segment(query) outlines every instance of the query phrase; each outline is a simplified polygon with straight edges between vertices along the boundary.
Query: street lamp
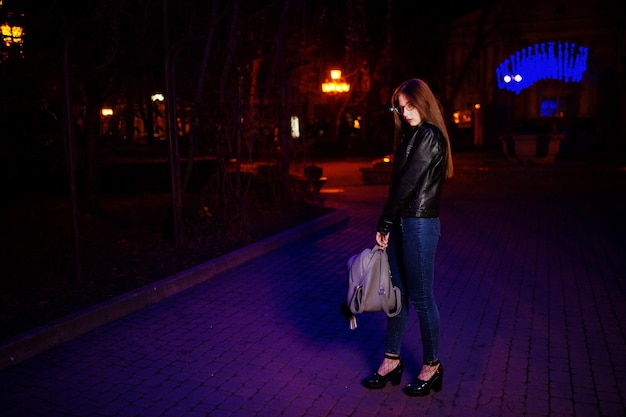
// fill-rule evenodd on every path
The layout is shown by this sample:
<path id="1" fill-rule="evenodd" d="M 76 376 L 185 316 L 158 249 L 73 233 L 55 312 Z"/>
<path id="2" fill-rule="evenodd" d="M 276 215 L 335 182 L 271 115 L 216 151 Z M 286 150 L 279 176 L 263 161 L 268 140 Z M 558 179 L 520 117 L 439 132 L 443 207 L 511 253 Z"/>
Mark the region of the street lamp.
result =
<path id="1" fill-rule="evenodd" d="M 164 102 L 165 98 L 163 94 L 161 93 L 153 93 L 155 94 L 151 95 L 151 100 L 154 102 Z"/>
<path id="2" fill-rule="evenodd" d="M 346 99 L 342 100 L 331 99 L 330 112 L 333 114 L 334 120 L 331 126 L 331 139 L 335 141 L 339 139 L 339 130 L 341 122 L 341 116 L 348 103 L 349 95 L 345 95 L 350 91 L 350 84 L 343 79 L 341 70 L 337 69 L 332 69 L 330 72 L 330 80 L 326 79 L 324 83 L 322 83 L 322 94 L 336 97 L 341 94 Z"/>
<path id="3" fill-rule="evenodd" d="M 2 33 L 2 37 L 4 42 L 6 46 L 10 46 L 16 44 L 21 46 L 23 43 L 22 34 L 23 36 L 23 28 L 18 26 L 12 26 L 5 22 L 0 28 Z"/>
<path id="4" fill-rule="evenodd" d="M 343 79 L 341 75 L 342 74 L 341 70 L 335 69 L 330 70 L 330 82 L 327 78 L 322 85 L 322 92 L 325 93 L 330 94 L 345 93 L 350 91 L 350 84 Z"/>
<path id="5" fill-rule="evenodd" d="M 164 114 L 166 113 L 165 104 L 165 94 L 158 92 L 151 95 L 151 100 L 153 104 L 152 111 L 151 116 L 152 114 L 152 136 L 151 140 L 157 139 L 160 140 L 164 140 L 165 138 L 163 132 L 166 132 L 167 127 Z"/>
<path id="6" fill-rule="evenodd" d="M 16 51 L 17 56 L 22 57 L 23 51 L 23 37 L 24 35 L 22 26 L 12 25 L 8 21 L 0 25 L 0 30 L 1 40 L 6 48 L 17 50 Z M 0 62 L 4 60 L 9 58 L 9 51 L 2 51 L 0 58 Z"/>

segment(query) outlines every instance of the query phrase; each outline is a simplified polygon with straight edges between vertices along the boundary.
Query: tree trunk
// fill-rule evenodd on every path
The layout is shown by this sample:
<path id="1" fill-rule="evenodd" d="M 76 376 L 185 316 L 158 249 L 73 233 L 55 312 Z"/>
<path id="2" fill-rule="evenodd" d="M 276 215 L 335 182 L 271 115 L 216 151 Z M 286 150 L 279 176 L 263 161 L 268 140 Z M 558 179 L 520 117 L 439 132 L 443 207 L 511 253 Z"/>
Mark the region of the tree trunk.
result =
<path id="1" fill-rule="evenodd" d="M 190 127 L 188 136 L 189 140 L 188 153 L 188 158 L 184 177 L 182 183 L 182 190 L 187 190 L 193 171 L 193 163 L 197 148 L 198 138 L 199 110 L 203 94 L 207 68 L 213 47 L 218 20 L 218 1 L 213 1 L 212 5 L 210 21 L 210 29 L 206 40 L 199 72 L 196 90 L 192 104 L 190 119 Z"/>
<path id="2" fill-rule="evenodd" d="M 99 166 L 98 145 L 100 134 L 100 110 L 102 106 L 99 90 L 94 86 L 88 86 L 86 91 L 87 95 L 87 103 L 85 112 L 84 137 L 84 195 L 86 212 L 96 215 L 101 214 L 100 164 Z"/>

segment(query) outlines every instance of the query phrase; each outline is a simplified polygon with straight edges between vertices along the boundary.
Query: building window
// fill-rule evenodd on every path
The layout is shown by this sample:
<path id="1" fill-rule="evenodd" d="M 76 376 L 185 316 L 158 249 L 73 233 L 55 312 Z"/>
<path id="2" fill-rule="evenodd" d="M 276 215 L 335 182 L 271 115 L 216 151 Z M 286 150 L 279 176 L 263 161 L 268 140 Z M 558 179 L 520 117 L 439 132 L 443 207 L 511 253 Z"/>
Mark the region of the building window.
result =
<path id="1" fill-rule="evenodd" d="M 565 107 L 566 100 L 562 97 L 549 97 L 547 98 L 543 98 L 541 101 L 540 113 L 541 117 L 556 117 L 560 118 L 565 117 L 566 113 L 566 105 Z"/>

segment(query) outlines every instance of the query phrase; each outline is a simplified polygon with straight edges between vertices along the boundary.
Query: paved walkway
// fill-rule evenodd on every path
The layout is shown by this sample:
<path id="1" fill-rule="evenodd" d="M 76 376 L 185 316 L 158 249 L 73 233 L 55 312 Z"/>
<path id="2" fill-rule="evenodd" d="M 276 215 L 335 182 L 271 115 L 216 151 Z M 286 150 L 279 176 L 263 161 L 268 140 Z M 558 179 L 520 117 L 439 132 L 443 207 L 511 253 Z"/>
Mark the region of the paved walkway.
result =
<path id="1" fill-rule="evenodd" d="M 446 185 L 441 216 L 443 232 L 437 257 L 436 290 L 442 321 L 441 358 L 445 367 L 444 390 L 423 398 L 410 398 L 391 385 L 380 391 L 367 391 L 359 381 L 376 368 L 382 356 L 385 321 L 382 315 L 369 313 L 359 316 L 359 328 L 352 332 L 337 310 L 345 295 L 348 257 L 373 244 L 374 226 L 387 189 L 383 186 L 364 186 L 354 174 L 363 163 L 356 161 L 349 164 L 324 163 L 327 204 L 347 210 L 349 223 L 305 237 L 212 277 L 209 280 L 0 371 L 0 408 L 4 417 L 68 416 L 261 417 L 476 416 L 623 417 L 626 413 L 626 237 L 626 171 L 599 169 L 579 163 L 542 167 L 516 167 L 491 155 L 457 156 L 457 176 Z M 405 366 L 404 385 L 418 373 L 421 350 L 416 317 L 413 313 L 403 351 Z"/>

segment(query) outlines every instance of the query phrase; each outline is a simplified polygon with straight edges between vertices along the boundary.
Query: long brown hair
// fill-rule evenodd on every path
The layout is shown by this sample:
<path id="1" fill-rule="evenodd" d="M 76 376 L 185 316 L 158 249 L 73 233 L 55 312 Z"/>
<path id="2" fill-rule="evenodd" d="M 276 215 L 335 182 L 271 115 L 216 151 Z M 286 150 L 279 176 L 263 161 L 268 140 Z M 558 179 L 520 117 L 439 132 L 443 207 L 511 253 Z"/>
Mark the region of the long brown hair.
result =
<path id="1" fill-rule="evenodd" d="M 392 106 L 398 108 L 398 96 L 403 93 L 409 102 L 415 106 L 419 113 L 422 120 L 437 127 L 442 133 L 445 139 L 447 148 L 446 155 L 446 170 L 445 175 L 447 179 L 453 176 L 453 164 L 451 152 L 450 140 L 443 114 L 442 106 L 431 90 L 427 83 L 420 79 L 415 78 L 406 81 L 397 87 L 392 96 Z M 396 145 L 400 141 L 407 128 L 406 122 L 398 113 L 394 112 L 395 130 L 395 137 Z"/>

